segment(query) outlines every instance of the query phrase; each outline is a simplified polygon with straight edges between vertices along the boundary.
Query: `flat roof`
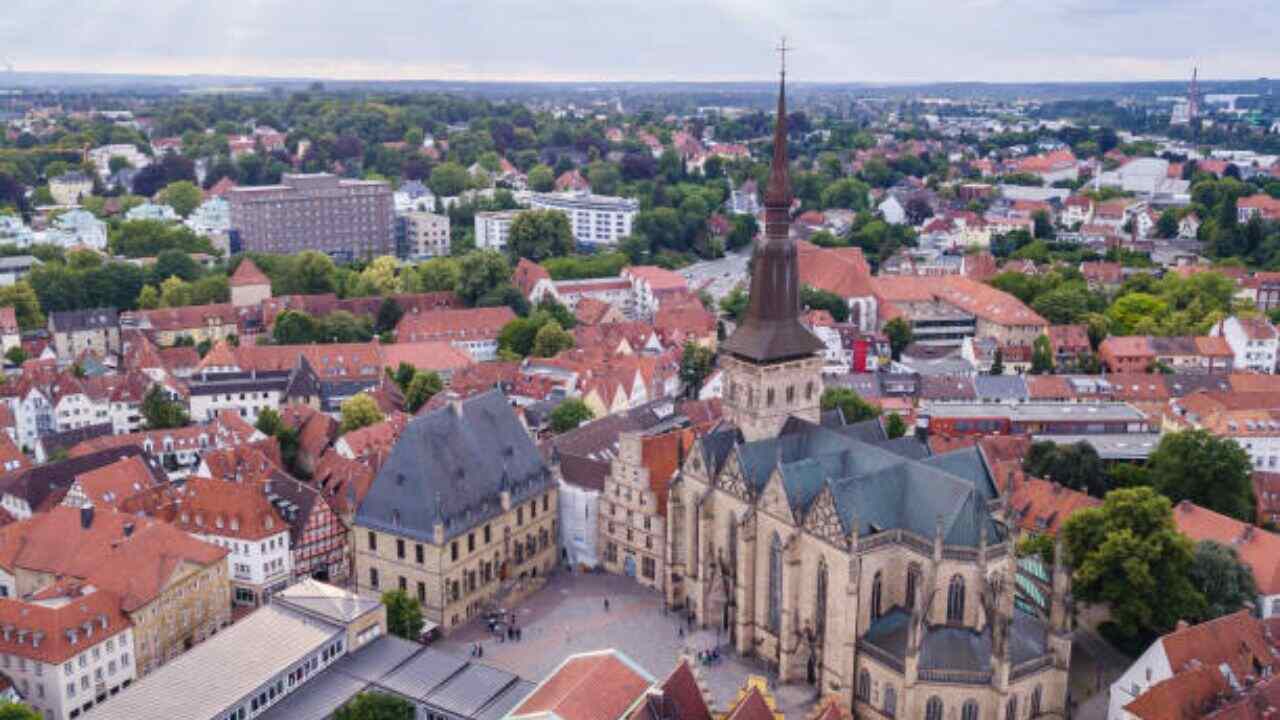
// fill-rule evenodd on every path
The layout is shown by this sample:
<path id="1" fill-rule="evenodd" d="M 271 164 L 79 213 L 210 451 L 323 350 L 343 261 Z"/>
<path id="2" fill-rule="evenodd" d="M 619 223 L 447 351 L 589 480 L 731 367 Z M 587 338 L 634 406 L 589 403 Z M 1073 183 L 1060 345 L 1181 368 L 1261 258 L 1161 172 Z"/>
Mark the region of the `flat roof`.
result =
<path id="1" fill-rule="evenodd" d="M 102 704 L 92 714 L 100 720 L 171 720 L 175 718 L 214 718 L 248 699 L 250 695 L 295 664 L 318 651 L 345 631 L 343 626 L 300 615 L 273 604 L 261 608 L 138 681 L 134 686 Z"/>
<path id="2" fill-rule="evenodd" d="M 1060 445 L 1070 445 L 1083 442 L 1093 447 L 1102 460 L 1134 460 L 1147 459 L 1159 444 L 1161 436 L 1157 433 L 1124 433 L 1122 434 L 1074 435 L 1034 435 L 1033 441 L 1050 441 Z"/>
<path id="3" fill-rule="evenodd" d="M 1113 421 L 1146 422 L 1146 416 L 1128 403 L 1119 402 L 1077 403 L 1029 403 L 1012 404 L 988 403 L 952 403 L 931 405 L 925 413 L 934 418 L 979 418 L 1004 417 L 1014 421 L 1028 421 L 1047 420 L 1089 422 Z"/>

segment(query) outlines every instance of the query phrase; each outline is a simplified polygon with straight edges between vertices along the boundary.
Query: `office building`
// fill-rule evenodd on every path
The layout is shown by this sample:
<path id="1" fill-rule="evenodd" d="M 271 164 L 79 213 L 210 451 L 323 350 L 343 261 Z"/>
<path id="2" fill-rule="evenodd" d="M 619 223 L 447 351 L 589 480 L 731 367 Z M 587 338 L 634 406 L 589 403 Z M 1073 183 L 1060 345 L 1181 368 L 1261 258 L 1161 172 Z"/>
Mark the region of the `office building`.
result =
<path id="1" fill-rule="evenodd" d="M 233 252 L 252 251 L 283 254 L 291 254 L 307 250 L 316 250 L 344 260 L 391 254 L 394 250 L 393 236 L 394 222 L 392 192 L 385 182 L 341 179 L 330 174 L 285 174 L 280 185 L 257 187 L 237 187 L 227 192 L 231 221 L 231 248 Z"/>

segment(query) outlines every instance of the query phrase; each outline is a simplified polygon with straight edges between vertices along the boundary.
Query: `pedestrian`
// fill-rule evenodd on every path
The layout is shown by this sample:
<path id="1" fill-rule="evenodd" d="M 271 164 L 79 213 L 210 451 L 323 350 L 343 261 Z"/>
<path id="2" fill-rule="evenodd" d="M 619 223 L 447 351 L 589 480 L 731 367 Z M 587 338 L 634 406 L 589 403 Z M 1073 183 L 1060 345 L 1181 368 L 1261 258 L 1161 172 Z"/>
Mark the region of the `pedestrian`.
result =
<path id="1" fill-rule="evenodd" d="M 484 650 L 483 645 L 477 643 L 478 655 L 481 658 L 485 657 L 484 656 Z"/>
<path id="2" fill-rule="evenodd" d="M 610 608 L 610 604 L 608 599 L 606 596 L 603 601 L 604 612 L 608 612 Z"/>
<path id="3" fill-rule="evenodd" d="M 683 639 L 685 636 L 684 627 L 682 626 L 678 626 L 678 638 Z"/>

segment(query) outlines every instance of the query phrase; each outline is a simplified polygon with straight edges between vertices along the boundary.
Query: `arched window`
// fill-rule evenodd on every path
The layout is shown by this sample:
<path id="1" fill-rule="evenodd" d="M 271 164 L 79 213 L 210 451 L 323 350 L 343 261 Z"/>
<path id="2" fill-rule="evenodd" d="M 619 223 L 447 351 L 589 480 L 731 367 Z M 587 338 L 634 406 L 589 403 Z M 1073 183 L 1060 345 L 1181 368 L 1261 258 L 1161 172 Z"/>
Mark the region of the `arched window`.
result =
<path id="1" fill-rule="evenodd" d="M 964 578 L 957 573 L 950 581 L 948 593 L 946 621 L 950 623 L 962 623 L 964 619 L 965 593 L 965 585 Z"/>
<path id="2" fill-rule="evenodd" d="M 887 717 L 892 718 L 896 717 L 896 691 L 893 686 L 886 685 L 884 694 L 883 709 L 883 714 Z"/>
<path id="3" fill-rule="evenodd" d="M 882 615 L 882 597 L 883 575 L 881 571 L 877 571 L 873 578 L 871 593 L 870 613 L 872 622 L 877 619 Z"/>
<path id="4" fill-rule="evenodd" d="M 766 389 L 766 405 L 769 407 L 773 407 L 775 400 L 775 389 L 771 387 Z"/>
<path id="5" fill-rule="evenodd" d="M 969 698 L 962 707 L 961 720 L 978 720 L 979 708 L 977 701 Z"/>
<path id="6" fill-rule="evenodd" d="M 1009 696 L 1006 706 L 1005 720 L 1017 720 L 1018 717 L 1017 712 L 1017 695 Z"/>
<path id="7" fill-rule="evenodd" d="M 919 586 L 920 568 L 916 563 L 911 563 L 908 568 L 906 580 L 905 601 L 905 607 L 909 610 L 914 610 L 916 603 L 917 590 Z"/>
<path id="8" fill-rule="evenodd" d="M 857 698 L 864 701 L 870 701 L 870 695 L 871 679 L 868 671 L 864 669 L 859 672 L 857 686 Z"/>
<path id="9" fill-rule="evenodd" d="M 1041 711 L 1042 689 L 1041 685 L 1037 685 L 1032 692 L 1030 703 L 1030 714 L 1032 718 L 1037 717 Z"/>
<path id="10" fill-rule="evenodd" d="M 815 617 L 815 631 L 820 642 L 825 636 L 827 612 L 828 569 L 824 558 L 820 558 L 819 561 L 816 582 Z"/>
<path id="11" fill-rule="evenodd" d="M 780 632 L 782 592 L 782 543 L 778 534 L 774 533 L 771 543 L 769 560 L 768 595 L 768 622 L 769 630 L 776 634 Z"/>
<path id="12" fill-rule="evenodd" d="M 729 573 L 730 577 L 736 579 L 738 551 L 737 528 L 737 518 L 732 514 L 730 514 L 728 532 L 728 553 Z"/>
<path id="13" fill-rule="evenodd" d="M 927 702 L 926 707 L 925 720 L 943 720 L 943 702 L 938 696 L 931 696 Z"/>

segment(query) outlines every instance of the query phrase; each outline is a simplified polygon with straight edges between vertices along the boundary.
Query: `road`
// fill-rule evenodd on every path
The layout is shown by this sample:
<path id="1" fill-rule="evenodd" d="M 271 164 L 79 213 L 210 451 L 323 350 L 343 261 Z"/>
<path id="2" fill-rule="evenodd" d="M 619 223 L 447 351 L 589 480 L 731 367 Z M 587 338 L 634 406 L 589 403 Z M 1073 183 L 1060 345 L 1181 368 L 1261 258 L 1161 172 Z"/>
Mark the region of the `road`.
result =
<path id="1" fill-rule="evenodd" d="M 738 283 L 746 280 L 747 265 L 750 257 L 750 251 L 728 252 L 724 257 L 716 260 L 704 261 L 682 268 L 679 272 L 688 282 L 693 291 L 707 290 L 717 302 L 727 295 Z"/>

